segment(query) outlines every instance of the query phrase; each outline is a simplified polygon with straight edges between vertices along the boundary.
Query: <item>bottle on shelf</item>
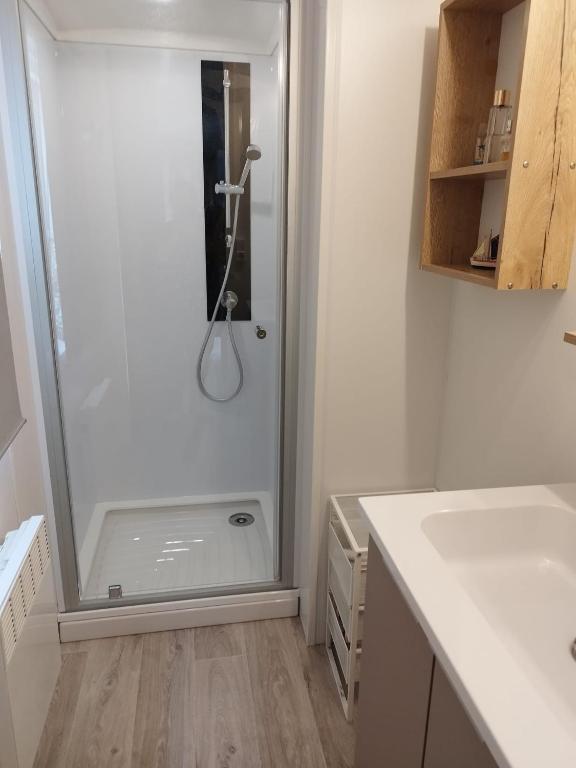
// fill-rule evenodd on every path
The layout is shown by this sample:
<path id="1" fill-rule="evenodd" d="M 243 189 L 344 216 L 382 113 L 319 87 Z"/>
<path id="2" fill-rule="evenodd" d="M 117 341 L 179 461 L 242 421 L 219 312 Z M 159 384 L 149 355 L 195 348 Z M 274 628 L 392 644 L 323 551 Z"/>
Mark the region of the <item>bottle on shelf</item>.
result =
<path id="1" fill-rule="evenodd" d="M 487 133 L 488 127 L 487 123 L 482 123 L 479 127 L 475 150 L 474 163 L 475 165 L 479 165 L 484 163 L 486 144 Z"/>
<path id="2" fill-rule="evenodd" d="M 511 143 L 512 119 L 512 107 L 510 104 L 510 91 L 503 89 L 499 89 L 495 91 L 493 106 L 490 111 L 484 155 L 484 163 L 495 162 L 508 159 L 510 155 Z"/>
<path id="3" fill-rule="evenodd" d="M 500 161 L 509 161 L 511 153 L 512 137 L 512 123 L 510 119 L 505 135 L 501 137 L 500 144 Z"/>

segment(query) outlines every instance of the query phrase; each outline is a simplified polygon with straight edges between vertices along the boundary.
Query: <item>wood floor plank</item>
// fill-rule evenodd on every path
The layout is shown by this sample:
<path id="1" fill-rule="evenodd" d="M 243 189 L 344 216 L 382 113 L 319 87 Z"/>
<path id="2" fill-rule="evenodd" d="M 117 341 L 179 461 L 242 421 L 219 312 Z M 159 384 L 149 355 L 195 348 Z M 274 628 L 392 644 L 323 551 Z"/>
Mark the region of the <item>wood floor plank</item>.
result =
<path id="1" fill-rule="evenodd" d="M 355 732 L 353 724 L 347 722 L 337 694 L 336 685 L 329 664 L 324 644 L 307 647 L 298 618 L 292 621 L 292 630 L 298 649 L 303 672 L 314 713 L 317 728 L 324 752 L 327 768 L 354 768 Z"/>
<path id="2" fill-rule="evenodd" d="M 60 647 L 62 657 L 71 654 L 82 652 L 87 652 L 88 648 L 84 648 L 81 646 L 87 644 L 87 640 L 82 642 L 72 642 L 62 643 Z"/>
<path id="3" fill-rule="evenodd" d="M 142 656 L 135 719 L 131 765 L 135 768 L 187 768 L 194 765 L 194 730 L 192 704 L 194 661 L 194 629 L 149 634 L 143 636 Z"/>
<path id="4" fill-rule="evenodd" d="M 64 764 L 72 733 L 71 724 L 74 718 L 88 655 L 87 653 L 70 653 L 63 657 L 60 673 L 50 706 L 46 722 L 37 752 L 34 768 L 56 768 Z"/>
<path id="5" fill-rule="evenodd" d="M 306 683 L 300 661 L 298 649 L 290 619 L 254 622 L 244 625 L 245 637 L 252 690 L 255 703 L 260 752 L 262 757 L 263 768 L 327 768 Z"/>
<path id="6" fill-rule="evenodd" d="M 43 735 L 35 768 L 352 768 L 353 731 L 344 718 L 323 650 L 306 648 L 299 619 L 282 619 L 202 629 L 168 632 L 67 644 L 62 670 Z"/>
<path id="7" fill-rule="evenodd" d="M 241 655 L 245 652 L 243 628 L 241 624 L 230 624 L 217 626 L 200 627 L 195 630 L 195 656 L 197 660 L 216 658 L 220 658 L 232 656 Z"/>
<path id="8" fill-rule="evenodd" d="M 142 650 L 142 636 L 128 636 L 101 640 L 93 644 L 88 656 L 80 690 L 66 760 L 61 764 L 67 768 L 126 768 L 130 764 Z"/>
<path id="9" fill-rule="evenodd" d="M 194 720 L 197 733 L 196 768 L 262 768 L 251 688 L 246 658 L 242 656 L 231 656 L 223 658 L 199 660 L 195 665 L 194 708 Z"/>
<path id="10" fill-rule="evenodd" d="M 88 653 L 93 649 L 98 647 L 101 640 L 97 639 L 95 640 L 89 640 L 66 642 L 61 644 L 60 648 L 62 657 L 72 653 L 80 653 L 78 652 Z"/>

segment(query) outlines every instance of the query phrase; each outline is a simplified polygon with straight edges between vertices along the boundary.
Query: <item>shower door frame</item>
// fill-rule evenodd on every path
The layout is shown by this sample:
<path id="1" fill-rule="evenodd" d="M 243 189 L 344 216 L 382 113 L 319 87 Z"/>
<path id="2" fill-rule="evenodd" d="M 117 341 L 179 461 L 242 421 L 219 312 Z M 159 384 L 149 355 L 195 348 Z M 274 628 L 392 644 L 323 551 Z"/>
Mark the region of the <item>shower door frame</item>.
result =
<path id="1" fill-rule="evenodd" d="M 225 586 L 183 589 L 123 597 L 118 599 L 80 599 L 80 586 L 56 358 L 49 287 L 46 268 L 44 235 L 33 137 L 31 104 L 26 73 L 25 50 L 19 0 L 0 0 L 0 41 L 5 70 L 11 134 L 16 148 L 18 201 L 24 218 L 23 235 L 32 313 L 32 320 L 40 386 L 54 514 L 53 520 L 57 546 L 61 589 L 59 600 L 61 613 L 189 601 L 195 598 L 222 597 L 293 589 L 294 553 L 296 445 L 296 414 L 298 390 L 298 361 L 297 342 L 299 331 L 297 290 L 299 269 L 296 248 L 288 246 L 287 228 L 288 210 L 288 155 L 290 143 L 290 129 L 288 95 L 292 88 L 289 79 L 291 2 L 297 4 L 299 0 L 280 0 L 282 36 L 279 59 L 281 148 L 279 234 L 280 279 L 279 283 L 280 307 L 279 415 L 278 528 L 274 549 L 278 554 L 278 580 Z"/>

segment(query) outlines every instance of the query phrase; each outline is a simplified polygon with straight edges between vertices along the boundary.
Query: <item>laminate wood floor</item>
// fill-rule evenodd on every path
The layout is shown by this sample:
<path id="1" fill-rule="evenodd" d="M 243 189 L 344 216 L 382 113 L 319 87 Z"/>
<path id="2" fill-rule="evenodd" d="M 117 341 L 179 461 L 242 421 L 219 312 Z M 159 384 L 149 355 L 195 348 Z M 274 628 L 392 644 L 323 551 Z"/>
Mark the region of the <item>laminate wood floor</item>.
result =
<path id="1" fill-rule="evenodd" d="M 298 619 L 281 619 L 63 644 L 63 665 L 35 762 L 35 768 L 353 768 L 354 728 L 345 721 L 323 646 L 306 647 Z"/>

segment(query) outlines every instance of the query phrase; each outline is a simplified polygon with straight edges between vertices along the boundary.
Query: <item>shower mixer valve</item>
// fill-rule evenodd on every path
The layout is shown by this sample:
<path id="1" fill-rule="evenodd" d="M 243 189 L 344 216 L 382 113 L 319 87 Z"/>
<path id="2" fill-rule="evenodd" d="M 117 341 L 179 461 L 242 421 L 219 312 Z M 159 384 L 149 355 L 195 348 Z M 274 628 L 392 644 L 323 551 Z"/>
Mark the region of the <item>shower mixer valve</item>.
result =
<path id="1" fill-rule="evenodd" d="M 224 292 L 221 300 L 221 304 L 228 312 L 232 312 L 238 304 L 238 297 L 236 293 L 230 290 Z"/>

